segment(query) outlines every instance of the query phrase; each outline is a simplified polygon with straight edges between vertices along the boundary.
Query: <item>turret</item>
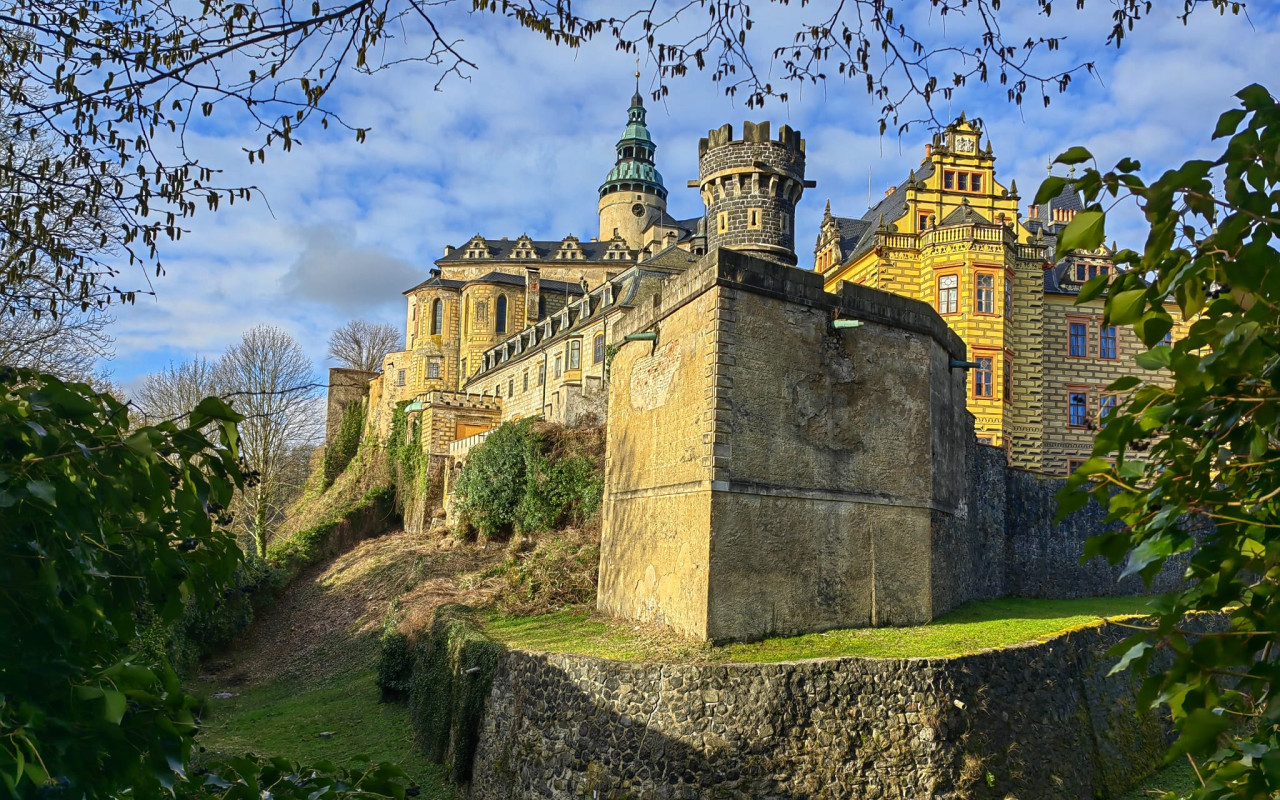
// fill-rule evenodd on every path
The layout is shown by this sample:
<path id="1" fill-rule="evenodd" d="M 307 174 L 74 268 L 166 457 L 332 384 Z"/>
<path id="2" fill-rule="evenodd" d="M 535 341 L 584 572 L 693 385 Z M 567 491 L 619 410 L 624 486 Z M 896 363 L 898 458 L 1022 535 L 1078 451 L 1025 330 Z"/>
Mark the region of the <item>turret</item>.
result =
<path id="1" fill-rule="evenodd" d="M 700 188 L 706 211 L 707 252 L 719 247 L 745 252 L 776 262 L 794 266 L 797 261 L 794 245 L 795 209 L 804 189 L 817 185 L 804 179 L 805 145 L 800 133 L 783 124 L 776 139 L 770 139 L 770 124 L 745 122 L 742 139 L 734 140 L 732 126 L 724 125 L 699 142 L 699 181 L 688 184 Z"/>
<path id="2" fill-rule="evenodd" d="M 646 112 L 638 89 L 631 101 L 626 128 L 616 146 L 616 161 L 599 190 L 600 241 L 608 241 L 619 235 L 633 251 L 644 247 L 644 232 L 652 225 L 662 221 L 666 211 L 667 190 L 654 163 L 655 146 L 646 127 Z"/>

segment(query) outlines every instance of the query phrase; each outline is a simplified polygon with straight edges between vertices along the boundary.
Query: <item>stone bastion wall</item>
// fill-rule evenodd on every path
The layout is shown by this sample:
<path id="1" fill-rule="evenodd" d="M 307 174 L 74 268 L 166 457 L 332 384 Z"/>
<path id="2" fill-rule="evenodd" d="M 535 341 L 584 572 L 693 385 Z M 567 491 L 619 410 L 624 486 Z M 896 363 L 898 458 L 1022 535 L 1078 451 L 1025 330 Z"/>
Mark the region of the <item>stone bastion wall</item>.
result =
<path id="1" fill-rule="evenodd" d="M 951 658 L 907 659 L 839 658 L 775 664 L 694 665 L 622 663 L 581 656 L 506 650 L 452 616 L 419 646 L 414 683 L 430 713 L 415 715 L 417 742 L 469 785 L 473 800 L 671 798 L 937 798 L 1114 798 L 1158 766 L 1168 740 L 1166 725 L 1154 715 L 1135 712 L 1136 679 L 1128 673 L 1110 677 L 1106 650 L 1129 633 L 1107 623 L 1064 634 L 1049 641 Z"/>

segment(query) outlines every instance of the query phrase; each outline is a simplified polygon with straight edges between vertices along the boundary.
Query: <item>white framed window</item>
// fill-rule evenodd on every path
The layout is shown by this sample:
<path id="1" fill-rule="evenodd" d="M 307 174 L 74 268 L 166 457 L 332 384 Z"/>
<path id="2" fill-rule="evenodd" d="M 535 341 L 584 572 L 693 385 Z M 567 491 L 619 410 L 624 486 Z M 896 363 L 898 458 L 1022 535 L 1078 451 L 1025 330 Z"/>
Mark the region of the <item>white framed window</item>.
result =
<path id="1" fill-rule="evenodd" d="M 958 312 L 958 275 L 952 274 L 940 276 L 937 281 L 937 309 L 940 314 L 953 314 Z"/>

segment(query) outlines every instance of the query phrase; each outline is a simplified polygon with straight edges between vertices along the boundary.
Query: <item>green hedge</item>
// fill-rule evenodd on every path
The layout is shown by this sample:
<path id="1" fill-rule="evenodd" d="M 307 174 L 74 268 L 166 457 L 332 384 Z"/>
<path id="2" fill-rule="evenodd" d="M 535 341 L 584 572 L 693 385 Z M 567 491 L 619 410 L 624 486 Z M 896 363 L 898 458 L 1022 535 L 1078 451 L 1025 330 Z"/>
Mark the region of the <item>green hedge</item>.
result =
<path id="1" fill-rule="evenodd" d="M 409 685 L 409 705 L 415 743 L 428 758 L 445 766 L 451 780 L 460 783 L 469 782 L 486 699 L 489 695 L 498 661 L 504 647 L 485 636 L 470 618 L 470 608 L 448 604 L 437 609 L 430 631 L 414 648 L 412 669 Z"/>
<path id="2" fill-rule="evenodd" d="M 256 611 L 268 604 L 288 583 L 288 575 L 284 569 L 247 553 L 244 563 L 236 568 L 233 586 L 225 590 L 223 597 L 211 607 L 203 607 L 192 598 L 187 601 L 180 618 L 168 631 L 164 644 L 165 653 L 173 667 L 182 675 L 190 674 L 201 660 L 227 647 L 252 623 Z"/>

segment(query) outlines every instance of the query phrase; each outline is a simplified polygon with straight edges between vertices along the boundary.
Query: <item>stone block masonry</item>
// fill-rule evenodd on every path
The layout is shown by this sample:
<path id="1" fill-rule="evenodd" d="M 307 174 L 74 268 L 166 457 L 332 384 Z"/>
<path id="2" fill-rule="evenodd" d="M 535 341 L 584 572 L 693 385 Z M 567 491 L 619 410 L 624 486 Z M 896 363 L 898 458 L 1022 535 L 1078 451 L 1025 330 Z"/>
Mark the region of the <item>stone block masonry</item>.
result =
<path id="1" fill-rule="evenodd" d="M 607 614 L 663 623 L 703 640 L 750 639 L 838 627 L 921 624 L 971 596 L 960 590 L 935 599 L 932 576 L 953 566 L 937 564 L 934 539 L 959 539 L 968 531 L 968 451 L 973 445 L 972 418 L 964 408 L 965 375 L 950 363 L 964 358 L 964 346 L 926 304 L 849 284 L 839 297 L 824 293 L 820 276 L 721 249 L 672 283 L 657 304 L 627 317 L 628 330 L 657 330 L 657 341 L 628 343 L 618 352 L 612 367 L 599 605 Z M 859 319 L 863 326 L 843 332 L 831 328 L 834 317 Z"/>
<path id="2" fill-rule="evenodd" d="M 707 666 L 621 663 L 573 655 L 505 651 L 498 657 L 476 742 L 471 797 L 475 800 L 600 798 L 739 799 L 883 798 L 1088 800 L 1115 797 L 1158 765 L 1167 745 L 1166 728 L 1156 716 L 1136 714 L 1134 675 L 1110 675 L 1106 649 L 1129 633 L 1112 625 L 1071 632 L 1047 642 L 952 658 L 910 659 L 833 659 L 786 663 Z"/>
<path id="3" fill-rule="evenodd" d="M 798 263 L 794 248 L 795 208 L 805 189 L 815 184 L 804 179 L 805 163 L 804 141 L 798 132 L 785 125 L 781 126 L 776 139 L 770 139 L 770 124 L 745 122 L 742 139 L 734 139 L 731 125 L 709 132 L 699 145 L 699 180 L 689 184 L 700 188 L 706 209 L 708 253 L 722 247 L 749 253 L 758 257 L 790 265 Z"/>
<path id="4" fill-rule="evenodd" d="M 343 415 L 347 407 L 353 403 L 363 402 L 369 397 L 369 382 L 380 374 L 378 372 L 344 368 L 330 368 L 326 410 L 325 442 L 330 444 L 337 435 L 340 428 Z"/>

